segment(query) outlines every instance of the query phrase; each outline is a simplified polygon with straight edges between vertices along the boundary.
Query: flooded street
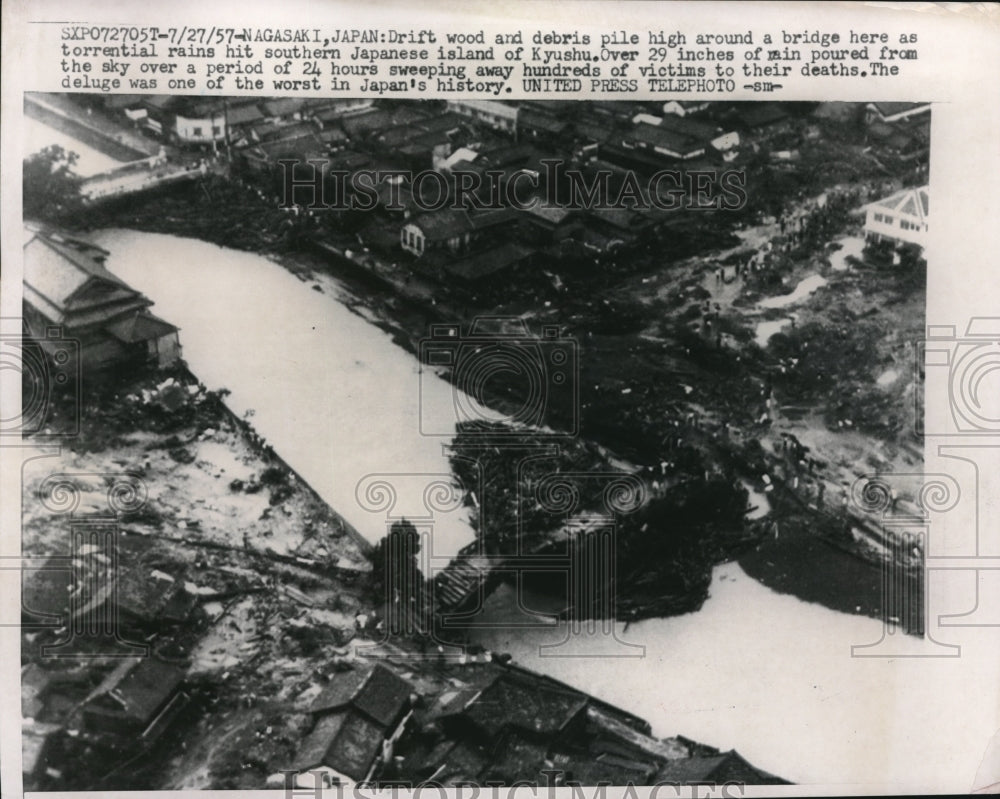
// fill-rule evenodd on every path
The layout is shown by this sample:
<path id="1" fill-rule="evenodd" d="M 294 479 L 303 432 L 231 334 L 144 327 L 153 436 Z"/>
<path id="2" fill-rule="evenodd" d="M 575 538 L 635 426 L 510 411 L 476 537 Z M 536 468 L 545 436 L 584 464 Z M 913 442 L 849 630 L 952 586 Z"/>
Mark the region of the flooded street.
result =
<path id="1" fill-rule="evenodd" d="M 770 297 L 760 301 L 759 306 L 763 308 L 783 308 L 800 301 L 822 286 L 826 285 L 827 280 L 819 275 L 810 275 L 799 282 L 791 293 Z"/>

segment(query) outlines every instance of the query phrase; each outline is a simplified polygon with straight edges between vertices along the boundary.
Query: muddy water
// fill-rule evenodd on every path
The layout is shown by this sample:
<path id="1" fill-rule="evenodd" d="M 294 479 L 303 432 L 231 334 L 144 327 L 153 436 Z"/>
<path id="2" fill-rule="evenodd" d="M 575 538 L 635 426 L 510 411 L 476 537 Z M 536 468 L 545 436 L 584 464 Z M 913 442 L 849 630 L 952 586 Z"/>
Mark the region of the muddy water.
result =
<path id="1" fill-rule="evenodd" d="M 475 640 L 492 650 L 510 652 L 516 662 L 576 686 L 649 720 L 657 737 L 681 734 L 725 750 L 733 748 L 759 768 L 799 783 L 850 785 L 850 791 L 967 790 L 995 728 L 995 710 L 945 685 L 991 683 L 996 677 L 995 648 L 964 646 L 961 658 L 934 658 L 935 646 L 910 636 L 889 636 L 903 658 L 852 657 L 852 646 L 874 643 L 882 636 L 883 623 L 863 616 L 841 613 L 770 590 L 748 576 L 735 562 L 715 568 L 708 601 L 696 613 L 613 626 L 616 638 L 608 634 L 571 633 L 565 624 L 530 627 L 514 625 L 541 620 L 521 613 L 518 605 L 545 612 L 545 599 L 525 594 L 519 604 L 512 587 L 504 586 L 490 597 L 476 623 L 493 626 L 475 633 Z M 642 646 L 641 657 L 626 657 L 638 652 L 624 645 Z"/>
<path id="2" fill-rule="evenodd" d="M 58 145 L 68 152 L 74 152 L 79 156 L 73 170 L 77 176 L 86 177 L 121 166 L 122 162 L 117 161 L 78 140 L 35 119 L 25 116 L 23 120 L 25 144 L 21 151 L 30 154 L 35 153 L 51 145 Z"/>
<path id="3" fill-rule="evenodd" d="M 838 612 L 769 590 L 732 563 L 715 568 L 709 598 L 698 613 L 613 627 L 620 640 L 643 647 L 642 658 L 619 658 L 638 650 L 621 648 L 611 636 L 568 635 L 566 626 L 514 628 L 518 604 L 510 589 L 502 588 L 487 601 L 475 639 L 493 650 L 510 652 L 517 662 L 572 684 L 649 719 L 657 736 L 682 734 L 724 749 L 734 748 L 759 767 L 798 782 L 847 785 L 849 790 L 964 792 L 970 786 L 995 727 L 995 708 L 971 691 L 956 692 L 956 685 L 989 685 L 997 676 L 995 649 L 976 642 L 962 648 L 962 658 L 855 658 L 850 647 L 878 641 L 883 630 L 880 621 Z M 374 325 L 346 309 L 336 282 L 324 279 L 322 294 L 266 258 L 178 237 L 110 229 L 99 234 L 97 242 L 112 252 L 107 266 L 156 302 L 155 312 L 179 326 L 186 359 L 206 385 L 231 389 L 228 402 L 238 414 L 253 408 L 253 424 L 331 505 L 373 542 L 385 533 L 386 512 L 370 513 L 358 503 L 356 484 L 370 472 L 447 474 L 450 469 L 441 447 L 449 439 L 420 435 L 420 408 L 437 415 L 427 422 L 446 431 L 454 400 L 451 387 L 436 378 L 426 382 L 421 396 L 417 361 Z M 436 555 L 449 555 L 473 537 L 465 514 L 438 515 L 434 540 Z M 422 493 L 400 477 L 392 479 L 402 490 L 393 513 L 414 516 L 424 508 Z M 904 655 L 933 655 L 939 651 L 925 641 L 896 635 L 893 641 Z M 561 646 L 541 652 L 540 645 L 562 642 Z"/>
<path id="4" fill-rule="evenodd" d="M 384 331 L 352 312 L 338 298 L 338 284 L 324 279 L 322 293 L 264 256 L 222 248 L 194 239 L 125 230 L 105 230 L 93 238 L 111 252 L 107 267 L 155 301 L 154 313 L 179 327 L 183 354 L 191 369 L 210 388 L 229 388 L 227 403 L 240 416 L 252 410 L 252 425 L 327 501 L 372 543 L 385 535 L 390 514 L 416 520 L 431 514 L 424 499 L 427 485 L 450 476 L 450 467 L 442 448 L 454 430 L 454 395 L 450 384 L 430 374 L 420 375 L 416 358 L 396 345 Z M 474 538 L 465 509 L 434 513 L 433 554 L 448 557 Z M 374 511 L 391 495 L 368 476 L 383 475 L 398 499 L 393 507 Z M 422 435 L 422 428 L 444 435 Z M 442 507 L 440 494 L 430 498 Z"/>

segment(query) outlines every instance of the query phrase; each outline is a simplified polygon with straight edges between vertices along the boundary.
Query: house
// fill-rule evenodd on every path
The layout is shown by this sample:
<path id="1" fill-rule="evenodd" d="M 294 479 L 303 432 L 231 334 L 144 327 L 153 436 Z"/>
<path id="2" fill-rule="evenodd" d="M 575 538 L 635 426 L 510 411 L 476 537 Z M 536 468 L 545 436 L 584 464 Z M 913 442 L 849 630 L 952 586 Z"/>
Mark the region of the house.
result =
<path id="1" fill-rule="evenodd" d="M 744 130 L 751 133 L 760 134 L 777 133 L 788 129 L 791 124 L 791 118 L 780 103 L 747 103 L 745 108 L 738 112 L 738 119 Z"/>
<path id="2" fill-rule="evenodd" d="M 327 98 L 307 102 L 307 113 L 324 125 L 328 124 L 345 116 L 366 111 L 373 107 L 373 99 L 358 97 L 354 98 Z"/>
<path id="3" fill-rule="evenodd" d="M 182 145 L 213 145 L 227 138 L 226 102 L 221 98 L 204 99 L 167 95 L 145 95 L 138 106 L 130 104 L 124 109 L 130 119 L 141 124 L 154 133 L 166 139 L 171 139 Z"/>
<path id="4" fill-rule="evenodd" d="M 931 103 L 909 102 L 879 102 L 877 103 L 869 103 L 866 107 L 866 119 L 870 123 L 876 120 L 885 123 L 904 121 L 921 114 L 928 113 L 931 109 Z"/>
<path id="5" fill-rule="evenodd" d="M 734 752 L 728 753 L 681 738 L 657 739 L 646 721 L 551 678 L 515 666 L 469 667 L 431 702 L 415 712 L 416 734 L 407 738 L 406 755 L 399 767 L 398 778 L 420 782 L 431 780 L 440 785 L 474 784 L 579 785 L 653 785 L 658 772 L 664 772 L 663 783 L 694 779 L 726 781 L 743 778 L 756 784 L 785 782 L 749 765 Z M 688 769 L 670 768 L 686 761 Z"/>
<path id="6" fill-rule="evenodd" d="M 482 252 L 474 254 L 460 260 L 447 262 L 444 267 L 449 274 L 469 283 L 477 283 L 501 273 L 505 273 L 531 260 L 533 251 L 515 242 L 505 242 L 498 247 L 494 247 Z"/>
<path id="7" fill-rule="evenodd" d="M 226 121 L 230 129 L 239 129 L 252 124 L 257 123 L 264 119 L 264 115 L 257 104 L 252 102 L 226 106 L 225 108 Z"/>
<path id="8" fill-rule="evenodd" d="M 477 741 L 484 744 L 496 744 L 504 733 L 513 731 L 532 740 L 551 743 L 560 738 L 570 738 L 583 732 L 586 728 L 588 699 L 585 695 L 570 689 L 563 689 L 536 679 L 511 672 L 501 674 L 490 682 L 456 714 L 442 718 L 442 727 L 450 737 Z"/>
<path id="9" fill-rule="evenodd" d="M 588 105 L 589 109 L 595 114 L 607 120 L 612 120 L 622 124 L 626 123 L 634 117 L 638 110 L 643 108 L 644 106 L 633 101 L 618 101 L 610 100 L 602 101 L 591 101 Z"/>
<path id="10" fill-rule="evenodd" d="M 429 250 L 445 249 L 454 254 L 464 251 L 471 241 L 473 228 L 465 211 L 454 209 L 445 209 L 440 211 L 422 214 L 409 220 L 400 230 L 400 243 L 403 249 L 419 257 Z"/>
<path id="11" fill-rule="evenodd" d="M 182 689 L 185 676 L 185 669 L 153 657 L 125 659 L 109 673 L 82 705 L 83 728 L 92 735 L 110 735 L 125 739 L 130 743 L 149 744 L 161 735 L 188 701 L 188 697 Z"/>
<path id="12" fill-rule="evenodd" d="M 112 589 L 111 579 L 100 579 L 99 571 L 100 561 L 90 558 L 76 558 L 71 561 L 68 557 L 51 556 L 38 567 L 23 574 L 21 598 L 22 625 L 27 626 L 49 626 L 54 627 L 66 624 L 72 618 L 86 617 L 106 602 Z"/>
<path id="13" fill-rule="evenodd" d="M 870 203 L 866 208 L 865 235 L 867 240 L 876 242 L 891 241 L 897 245 L 906 244 L 915 244 L 925 248 L 928 234 L 929 196 L 928 186 L 905 189 L 886 198 Z"/>
<path id="14" fill-rule="evenodd" d="M 125 629 L 149 630 L 165 624 L 176 624 L 184 621 L 192 614 L 198 598 L 186 590 L 182 582 L 159 570 L 152 572 L 121 562 L 113 574 L 104 570 L 104 554 L 94 553 L 88 556 L 73 558 L 53 556 L 45 560 L 39 568 L 25 574 L 22 591 L 22 611 L 24 622 L 32 624 L 65 624 L 70 619 L 87 619 L 107 604 L 102 613 L 113 613 Z"/>
<path id="15" fill-rule="evenodd" d="M 549 243 L 561 241 L 572 236 L 578 227 L 578 213 L 576 209 L 568 208 L 541 203 L 521 211 L 521 216 L 533 231 Z"/>
<path id="16" fill-rule="evenodd" d="M 726 152 L 734 149 L 740 145 L 740 138 L 738 132 L 733 129 L 725 129 L 712 123 L 684 116 L 667 115 L 659 119 L 658 126 L 662 129 L 670 131 L 679 135 L 686 135 L 707 144 L 719 152 Z"/>
<path id="17" fill-rule="evenodd" d="M 530 140 L 554 142 L 560 141 L 571 128 L 571 124 L 568 120 L 547 112 L 528 107 L 521 107 L 517 119 L 518 140 Z"/>
<path id="18" fill-rule="evenodd" d="M 227 116 L 224 102 L 220 99 L 213 99 L 185 105 L 182 110 L 179 109 L 174 118 L 173 133 L 180 144 L 211 145 L 225 140 L 227 136 Z"/>
<path id="19" fill-rule="evenodd" d="M 357 141 L 375 133 L 408 124 L 427 119 L 429 115 L 419 108 L 413 105 L 405 105 L 391 108 L 375 107 L 367 109 L 362 109 L 341 119 L 341 125 L 352 141 Z"/>
<path id="20" fill-rule="evenodd" d="M 485 124 L 495 129 L 512 134 L 516 134 L 519 108 L 499 101 L 462 99 L 460 100 L 447 100 L 447 110 Z"/>
<path id="21" fill-rule="evenodd" d="M 414 687 L 380 663 L 369 669 L 336 674 L 309 708 L 315 722 L 312 730 L 300 747 L 292 768 L 301 775 L 305 772 L 320 772 L 329 784 L 349 785 L 369 780 L 377 767 L 389 760 L 412 712 Z M 307 787 L 315 777 L 308 777 L 302 781 Z"/>
<path id="22" fill-rule="evenodd" d="M 144 95 L 141 105 L 141 113 L 129 116 L 157 135 L 163 135 L 170 132 L 173 120 L 173 109 L 183 102 L 183 98 L 175 95 L 162 94 Z"/>
<path id="23" fill-rule="evenodd" d="M 159 570 L 148 572 L 144 569 L 120 563 L 114 586 L 114 603 L 121 623 L 125 628 L 154 629 L 162 625 L 182 623 L 191 615 L 199 598 L 185 589 L 183 582 Z"/>
<path id="24" fill-rule="evenodd" d="M 705 153 L 705 143 L 686 133 L 676 132 L 665 127 L 639 123 L 632 129 L 619 134 L 618 140 L 622 148 L 628 150 L 638 149 L 674 160 L 687 160 L 699 157 Z"/>
<path id="25" fill-rule="evenodd" d="M 128 363 L 151 363 L 161 368 L 169 366 L 180 358 L 180 347 L 177 328 L 148 311 L 154 303 L 108 270 L 105 265 L 109 252 L 86 241 L 30 222 L 25 222 L 23 287 L 24 315 L 30 336 L 51 356 L 66 351 L 64 340 L 73 340 L 78 343 L 79 369 L 96 369 Z"/>
<path id="26" fill-rule="evenodd" d="M 892 154 L 903 160 L 912 160 L 926 156 L 929 148 L 929 141 L 928 132 L 917 126 L 901 124 L 890 124 L 875 120 L 868 125 L 868 140 L 877 146 L 887 154 Z"/>
<path id="27" fill-rule="evenodd" d="M 284 120 L 299 119 L 303 108 L 306 104 L 307 100 L 303 98 L 277 98 L 262 102 L 261 106 L 266 116 L 276 120 Z"/>
<path id="28" fill-rule="evenodd" d="M 459 171 L 467 171 L 479 154 L 476 150 L 466 147 L 459 147 L 449 154 L 434 159 L 433 170 L 446 174 L 456 171 L 456 165 Z"/>

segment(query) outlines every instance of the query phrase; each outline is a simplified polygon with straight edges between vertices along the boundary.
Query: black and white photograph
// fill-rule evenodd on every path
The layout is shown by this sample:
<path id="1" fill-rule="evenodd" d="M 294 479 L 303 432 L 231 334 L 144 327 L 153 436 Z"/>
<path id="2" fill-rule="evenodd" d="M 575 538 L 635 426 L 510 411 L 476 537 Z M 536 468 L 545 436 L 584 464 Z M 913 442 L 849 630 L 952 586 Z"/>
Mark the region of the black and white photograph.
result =
<path id="1" fill-rule="evenodd" d="M 949 196 L 934 176 L 943 103 L 933 92 L 890 102 L 856 84 L 854 100 L 645 92 L 604 100 L 553 92 L 443 94 L 439 82 L 473 77 L 456 54 L 406 98 L 366 89 L 350 97 L 201 92 L 111 91 L 81 69 L 86 90 L 21 92 L 20 222 L 5 217 L 5 240 L 20 238 L 20 318 L 2 320 L 3 379 L 19 381 L 20 407 L 1 414 L 6 483 L 20 502 L 18 618 L 21 779 L 25 792 L 266 791 L 289 797 L 422 788 L 447 793 L 529 787 L 603 799 L 604 787 L 657 787 L 661 795 L 739 796 L 835 785 L 854 792 L 967 790 L 997 782 L 989 754 L 994 692 L 966 719 L 943 689 L 959 659 L 970 690 L 996 681 L 996 660 L 950 636 L 950 626 L 993 627 L 986 605 L 1000 590 L 977 570 L 960 596 L 937 585 L 970 561 L 943 564 L 936 521 L 972 495 L 982 508 L 990 483 L 964 435 L 994 432 L 996 318 L 943 328 L 930 313 L 929 274 L 959 267 L 930 244 Z M 933 380 L 949 381 L 949 429 L 924 407 Z M 939 434 L 955 472 L 925 466 L 925 444 Z M 977 510 L 974 555 L 992 558 L 985 512 Z"/>

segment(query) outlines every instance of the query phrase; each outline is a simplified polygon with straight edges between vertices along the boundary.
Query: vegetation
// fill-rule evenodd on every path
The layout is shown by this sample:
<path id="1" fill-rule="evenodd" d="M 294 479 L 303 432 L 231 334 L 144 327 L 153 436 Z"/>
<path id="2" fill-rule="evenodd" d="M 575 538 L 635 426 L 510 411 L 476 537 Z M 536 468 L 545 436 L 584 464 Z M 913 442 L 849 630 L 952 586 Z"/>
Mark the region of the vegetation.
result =
<path id="1" fill-rule="evenodd" d="M 69 224 L 83 209 L 83 198 L 81 192 L 82 179 L 73 172 L 79 156 L 74 152 L 68 152 L 58 145 L 50 145 L 23 161 L 23 218 L 59 224 Z"/>

